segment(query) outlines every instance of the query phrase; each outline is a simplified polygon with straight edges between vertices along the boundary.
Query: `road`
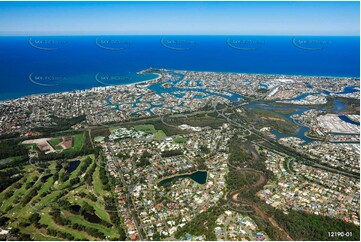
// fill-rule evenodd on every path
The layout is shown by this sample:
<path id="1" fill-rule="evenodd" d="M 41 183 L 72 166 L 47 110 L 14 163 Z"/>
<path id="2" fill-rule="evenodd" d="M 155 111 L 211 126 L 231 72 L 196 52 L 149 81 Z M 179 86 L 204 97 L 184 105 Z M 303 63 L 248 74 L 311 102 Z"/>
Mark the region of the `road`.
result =
<path id="1" fill-rule="evenodd" d="M 126 204 L 127 202 L 129 212 L 133 219 L 135 225 L 137 229 L 140 240 L 144 240 L 143 233 L 144 229 L 142 225 L 143 224 L 138 224 L 137 220 L 136 215 L 132 215 L 137 213 L 133 210 L 131 206 L 131 203 L 133 206 L 133 203 L 131 197 L 133 187 L 129 186 L 128 187 L 120 167 L 118 165 L 115 161 L 117 160 L 115 157 L 113 150 L 109 147 L 107 149 L 111 151 L 112 161 L 111 161 L 114 166 L 118 168 L 117 171 L 118 174 L 121 179 L 124 186 L 125 187 L 127 187 L 128 192 L 126 195 Z"/>
<path id="2" fill-rule="evenodd" d="M 242 188 L 241 190 L 238 190 L 231 192 L 229 196 L 231 201 L 239 204 L 251 206 L 262 218 L 269 222 L 278 230 L 280 234 L 282 234 L 284 238 L 287 238 L 287 240 L 291 241 L 293 240 L 291 236 L 282 228 L 281 228 L 275 220 L 269 216 L 253 202 L 244 201 L 240 201 L 238 198 L 239 193 L 242 192 Z M 216 103 L 212 101 L 212 108 L 213 106 L 215 112 L 219 115 L 226 119 L 229 123 L 239 128 L 241 128 L 259 137 L 266 142 L 271 142 L 262 136 L 249 129 L 238 123 L 232 120 L 228 117 L 218 111 L 216 107 Z M 252 172 L 254 172 L 260 175 L 260 176 L 257 182 L 252 185 L 251 186 L 251 188 L 255 188 L 264 185 L 266 181 L 266 177 L 265 176 L 261 171 L 255 170 L 251 168 L 239 168 L 243 171 Z M 251 189 L 248 186 L 247 189 Z M 232 166 L 230 166 L 234 168 L 236 167 Z"/>
<path id="3" fill-rule="evenodd" d="M 260 138 L 264 141 L 272 146 L 272 152 L 275 152 L 283 155 L 287 155 L 292 157 L 295 158 L 290 154 L 286 154 L 282 152 L 277 152 L 278 147 L 274 144 L 274 141 L 267 137 L 265 137 L 261 135 L 257 132 L 256 131 L 246 127 L 231 119 L 222 113 L 219 112 L 216 107 L 217 107 L 217 103 L 213 101 L 212 106 L 214 110 L 217 114 L 225 119 L 232 125 L 236 127 L 241 129 L 246 130 L 252 134 L 255 135 Z M 359 176 L 350 173 L 339 169 L 333 168 L 328 167 L 316 162 L 309 159 L 304 159 L 300 161 L 303 161 L 311 163 L 321 169 L 331 172 L 344 175 L 348 177 L 352 177 L 359 178 Z M 298 153 L 306 157 L 309 156 L 305 153 L 297 150 Z M 257 145 L 262 146 L 266 148 L 268 148 L 258 143 L 257 144 Z"/>

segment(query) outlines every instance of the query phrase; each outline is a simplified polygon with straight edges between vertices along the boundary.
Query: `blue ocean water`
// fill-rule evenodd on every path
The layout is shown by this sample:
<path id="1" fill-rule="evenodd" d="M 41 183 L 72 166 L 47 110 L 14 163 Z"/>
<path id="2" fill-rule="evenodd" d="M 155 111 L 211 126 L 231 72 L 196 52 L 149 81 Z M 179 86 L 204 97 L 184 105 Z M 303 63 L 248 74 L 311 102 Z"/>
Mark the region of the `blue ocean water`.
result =
<path id="1" fill-rule="evenodd" d="M 32 94 L 58 92 L 89 88 L 98 86 L 133 83 L 153 78 L 155 75 L 139 75 L 137 72 L 150 67 L 183 70 L 271 74 L 282 74 L 316 76 L 327 76 L 360 77 L 360 37 L 331 37 L 257 36 L 101 36 L 82 36 L 60 37 L 51 36 L 35 37 L 18 36 L 20 37 L 0 37 L 0 101 Z"/>

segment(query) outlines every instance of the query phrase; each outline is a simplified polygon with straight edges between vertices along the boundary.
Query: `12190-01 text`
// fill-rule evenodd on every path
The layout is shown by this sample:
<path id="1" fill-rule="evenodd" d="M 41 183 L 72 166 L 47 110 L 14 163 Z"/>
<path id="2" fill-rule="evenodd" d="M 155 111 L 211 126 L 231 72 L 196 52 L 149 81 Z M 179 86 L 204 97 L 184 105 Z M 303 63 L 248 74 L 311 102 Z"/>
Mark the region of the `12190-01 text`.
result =
<path id="1" fill-rule="evenodd" d="M 328 232 L 328 236 L 331 237 L 352 237 L 352 232 Z"/>

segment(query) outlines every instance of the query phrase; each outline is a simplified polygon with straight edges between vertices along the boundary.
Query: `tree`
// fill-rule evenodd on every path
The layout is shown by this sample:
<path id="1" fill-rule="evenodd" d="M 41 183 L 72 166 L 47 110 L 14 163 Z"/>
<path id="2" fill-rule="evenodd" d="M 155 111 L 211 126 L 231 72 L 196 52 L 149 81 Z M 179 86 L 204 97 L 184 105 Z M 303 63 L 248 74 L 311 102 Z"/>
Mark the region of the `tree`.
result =
<path id="1" fill-rule="evenodd" d="M 34 224 L 38 223 L 39 222 L 41 217 L 40 216 L 37 212 L 35 212 L 29 217 L 29 221 Z"/>

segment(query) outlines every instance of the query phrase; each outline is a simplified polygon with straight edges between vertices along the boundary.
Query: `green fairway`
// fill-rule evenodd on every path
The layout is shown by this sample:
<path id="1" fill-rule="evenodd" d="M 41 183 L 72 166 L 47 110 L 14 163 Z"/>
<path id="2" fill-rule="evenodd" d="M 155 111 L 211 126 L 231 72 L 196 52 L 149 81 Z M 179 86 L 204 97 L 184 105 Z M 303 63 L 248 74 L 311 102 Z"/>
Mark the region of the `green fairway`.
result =
<path id="1" fill-rule="evenodd" d="M 98 230 L 105 234 L 107 236 L 109 236 L 114 238 L 118 236 L 118 232 L 115 230 L 111 228 L 108 228 L 102 225 L 98 224 L 91 223 L 83 219 L 81 216 L 72 214 L 72 213 L 65 211 L 64 214 L 67 218 L 68 217 L 71 222 L 81 224 L 87 227 L 90 227 Z"/>
<path id="2" fill-rule="evenodd" d="M 31 234 L 33 239 L 35 240 L 42 241 L 56 241 L 60 239 L 49 235 L 44 235 L 46 234 L 46 230 L 44 229 L 38 229 L 31 225 L 31 226 L 24 228 L 23 231 L 24 233 Z"/>
<path id="3" fill-rule="evenodd" d="M 32 165 L 23 165 L 22 170 L 27 173 L 25 176 L 0 193 L 0 197 L 2 202 L 0 208 L 0 214 L 10 219 L 6 226 L 20 229 L 22 233 L 27 234 L 34 240 L 66 240 L 73 236 L 75 240 L 100 240 L 106 236 L 111 239 L 126 238 L 119 231 L 119 225 L 113 224 L 110 215 L 105 208 L 105 196 L 110 198 L 113 194 L 109 191 L 104 191 L 100 176 L 100 167 L 95 164 L 96 159 L 95 155 L 90 155 L 75 158 L 71 160 L 62 160 L 60 164 L 55 161 L 46 162 L 48 170 L 39 172 L 36 166 Z M 93 215 L 98 217 L 98 221 L 88 221 L 85 216 L 83 209 L 78 215 L 69 210 L 69 204 L 74 205 L 78 204 L 82 207 L 90 206 L 93 210 Z M 60 174 L 67 174 L 65 168 L 66 164 L 76 160 L 80 160 L 80 164 L 68 176 L 64 183 L 57 176 Z M 60 209 L 61 213 L 61 217 L 68 222 L 62 223 L 55 217 L 53 213 L 56 209 Z M 38 225 L 30 218 L 35 215 L 39 216 Z M 79 179 L 74 183 L 69 182 L 73 179 Z M 82 140 L 83 134 L 76 136 Z"/>
<path id="4" fill-rule="evenodd" d="M 97 166 L 93 175 L 93 185 L 94 193 L 97 195 L 109 196 L 110 194 L 109 192 L 103 189 L 103 186 L 101 182 L 100 177 L 99 170 L 100 168 L 101 167 Z M 101 161 L 98 162 L 101 163 Z M 98 158 L 101 159 L 103 158 Z"/>
<path id="5" fill-rule="evenodd" d="M 52 219 L 48 213 L 49 212 L 47 208 L 42 215 L 41 218 L 40 223 L 43 224 L 47 225 L 49 229 L 50 228 L 59 231 L 69 233 L 73 235 L 76 240 L 94 240 L 96 239 L 92 237 L 81 231 L 74 230 L 67 227 L 56 224 L 55 223 Z"/>
<path id="6" fill-rule="evenodd" d="M 3 201 L 3 203 L 1 207 L 1 210 L 5 211 L 10 205 L 15 204 L 15 200 L 21 196 L 26 190 L 26 181 L 21 187 L 20 189 L 15 190 L 14 194 L 9 198 L 7 199 L 4 198 L 6 193 L 5 191 L 1 193 L 0 198 L 1 201 Z M 14 189 L 12 189 L 11 187 L 6 190 L 8 191 L 14 191 Z"/>
<path id="7" fill-rule="evenodd" d="M 82 206 L 86 203 L 93 207 L 97 216 L 104 221 L 109 222 L 110 222 L 109 214 L 105 211 L 103 204 L 102 204 L 98 202 L 94 202 L 90 200 L 85 198 L 75 197 L 69 197 L 68 200 L 69 201 L 73 204 L 77 204 L 81 206 Z"/>
<path id="8" fill-rule="evenodd" d="M 42 235 L 39 231 L 39 233 L 34 232 L 33 235 L 34 240 L 43 241 L 58 241 L 59 239 L 59 238 L 48 236 Z"/>

